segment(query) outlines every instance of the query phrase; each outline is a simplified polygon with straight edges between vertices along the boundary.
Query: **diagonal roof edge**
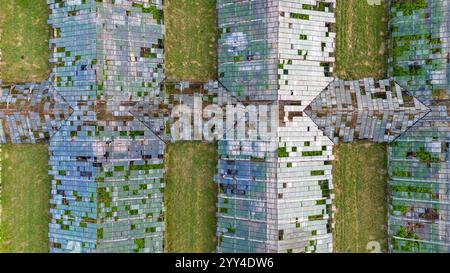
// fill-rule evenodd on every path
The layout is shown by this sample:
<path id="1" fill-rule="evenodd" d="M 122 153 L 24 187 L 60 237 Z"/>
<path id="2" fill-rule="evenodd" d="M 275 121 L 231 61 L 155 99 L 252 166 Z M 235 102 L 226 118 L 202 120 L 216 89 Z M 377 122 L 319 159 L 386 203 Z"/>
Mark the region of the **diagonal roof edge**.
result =
<path id="1" fill-rule="evenodd" d="M 399 84 L 397 82 L 393 77 L 386 79 L 391 81 L 407 92 L 409 96 L 410 96 L 414 99 L 416 99 L 421 106 L 422 107 L 426 108 L 426 113 L 419 115 L 419 118 L 416 120 L 414 122 L 411 126 L 409 126 L 402 132 L 392 140 L 387 142 L 389 144 L 394 142 L 421 121 L 428 115 L 432 112 L 432 111 L 429 106 L 424 103 L 418 98 L 405 88 L 404 88 Z M 324 89 L 305 107 L 304 112 L 318 127 L 334 144 L 336 144 L 325 132 L 317 123 L 313 118 L 311 114 L 313 111 L 311 107 L 312 103 L 318 98 L 319 98 L 321 94 L 327 90 L 335 83 L 339 81 L 341 81 L 341 79 L 337 78 L 333 81 Z M 358 79 L 356 80 L 349 80 L 352 81 L 359 81 L 362 79 Z"/>

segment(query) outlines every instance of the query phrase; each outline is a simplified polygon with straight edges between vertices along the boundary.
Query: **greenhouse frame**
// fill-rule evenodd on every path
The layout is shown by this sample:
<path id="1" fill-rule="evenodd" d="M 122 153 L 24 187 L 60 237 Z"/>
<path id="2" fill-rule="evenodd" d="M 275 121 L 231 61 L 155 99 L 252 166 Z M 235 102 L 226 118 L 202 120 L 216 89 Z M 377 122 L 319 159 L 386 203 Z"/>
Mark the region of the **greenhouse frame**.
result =
<path id="1" fill-rule="evenodd" d="M 0 86 L 0 143 L 26 143 L 49 141 L 51 188 L 49 235 L 50 252 L 163 252 L 165 227 L 164 194 L 164 153 L 166 143 L 180 136 L 191 141 L 201 138 L 201 120 L 194 120 L 194 131 L 172 130 L 168 127 L 176 121 L 168 113 L 182 104 L 200 114 L 209 104 L 217 104 L 225 110 L 236 111 L 237 119 L 227 123 L 214 135 L 218 142 L 218 168 L 214 179 L 218 189 L 217 208 L 217 252 L 256 252 L 265 253 L 332 252 L 334 227 L 333 148 L 336 143 L 363 140 L 388 143 L 388 239 L 390 252 L 450 252 L 450 2 L 445 0 L 417 0 L 413 6 L 408 1 L 390 0 L 388 79 L 369 78 L 346 81 L 334 78 L 335 20 L 335 0 L 217 0 L 218 24 L 218 78 L 205 83 L 174 83 L 164 80 L 164 31 L 162 0 L 122 0 L 108 1 L 86 0 L 47 0 L 51 12 L 48 22 L 51 28 L 50 42 L 52 71 L 48 80 L 41 82 Z M 260 110 L 256 120 L 269 125 L 270 130 L 258 129 L 258 134 L 241 135 L 238 131 L 251 123 L 254 108 Z"/>

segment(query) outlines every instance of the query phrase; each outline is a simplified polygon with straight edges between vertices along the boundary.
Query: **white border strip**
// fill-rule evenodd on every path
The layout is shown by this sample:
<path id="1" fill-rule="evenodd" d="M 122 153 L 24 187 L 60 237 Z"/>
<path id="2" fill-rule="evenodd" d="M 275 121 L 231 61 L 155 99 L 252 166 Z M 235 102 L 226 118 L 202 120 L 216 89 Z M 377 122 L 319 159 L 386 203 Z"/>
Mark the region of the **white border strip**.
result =
<path id="1" fill-rule="evenodd" d="M 2 225 L 2 146 L 0 143 L 0 229 Z M 2 232 L 0 232 L 0 244 L 2 241 Z"/>

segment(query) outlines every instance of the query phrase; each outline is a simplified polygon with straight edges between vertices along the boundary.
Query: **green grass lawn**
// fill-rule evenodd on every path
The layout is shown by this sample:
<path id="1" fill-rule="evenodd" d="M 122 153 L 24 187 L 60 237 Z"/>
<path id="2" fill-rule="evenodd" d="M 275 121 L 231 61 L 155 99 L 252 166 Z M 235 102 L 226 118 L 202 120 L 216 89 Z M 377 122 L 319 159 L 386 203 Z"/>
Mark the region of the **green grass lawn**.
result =
<path id="1" fill-rule="evenodd" d="M 375 144 L 360 142 L 349 144 L 340 144 L 335 147 L 335 151 L 336 161 L 334 162 L 333 177 L 333 181 L 335 188 L 336 198 L 334 203 L 337 209 L 335 220 L 336 225 L 334 233 L 333 232 L 335 252 L 368 252 L 367 247 L 369 242 L 374 241 L 379 243 L 381 251 L 386 251 L 387 247 L 387 215 L 386 202 L 387 180 L 387 149 L 385 144 Z"/>
<path id="2" fill-rule="evenodd" d="M 216 0 L 166 0 L 164 4 L 164 14 L 166 31 L 165 40 L 165 49 L 166 75 L 169 80 L 186 80 L 194 82 L 204 82 L 208 80 L 217 78 L 217 55 L 216 50 L 217 46 L 216 11 Z"/>
<path id="3" fill-rule="evenodd" d="M 51 178 L 48 174 L 48 146 L 43 144 L 33 145 L 20 144 L 22 145 L 9 145 L 2 145 L 2 171 L 1 175 L 3 187 L 2 198 L 2 224 L 0 228 L 1 235 L 0 248 L 0 252 L 11 252 L 15 253 L 30 252 L 48 252 L 48 239 L 49 205 L 51 182 Z"/>
<path id="4" fill-rule="evenodd" d="M 215 251 L 216 216 L 216 200 L 217 192 L 213 177 L 216 171 L 217 155 L 217 146 L 213 144 L 207 144 L 200 142 L 177 142 L 166 147 L 166 186 L 165 195 L 166 217 L 165 251 L 170 253 L 189 252 L 207 253 Z"/>
<path id="5" fill-rule="evenodd" d="M 387 57 L 388 17 L 387 0 L 381 0 L 382 5 L 370 5 L 364 0 L 337 0 L 336 9 L 336 29 L 337 33 L 336 46 L 336 52 L 335 75 L 339 78 L 347 80 L 355 80 L 367 77 L 373 77 L 377 79 L 385 78 L 387 74 Z"/>
<path id="6" fill-rule="evenodd" d="M 341 144 L 335 147 L 335 153 L 336 159 L 333 172 L 336 195 L 335 203 L 337 210 L 335 217 L 336 228 L 334 234 L 335 252 L 368 252 L 368 242 L 375 241 L 379 243 L 382 251 L 386 251 L 387 244 L 386 213 L 387 159 L 386 145 L 363 143 L 356 142 L 351 144 Z M 387 53 L 388 21 L 387 0 L 382 0 L 380 5 L 369 5 L 367 1 L 357 0 L 337 0 L 336 11 L 336 52 L 335 75 L 339 78 L 347 80 L 355 80 L 367 77 L 373 77 L 379 79 L 385 78 L 387 74 Z"/>
<path id="7" fill-rule="evenodd" d="M 47 22 L 49 11 L 45 0 L 0 0 L 0 50 L 2 53 L 2 60 L 0 64 L 0 78 L 5 83 L 38 82 L 48 78 L 49 74 L 49 51 L 48 46 L 49 29 Z"/>

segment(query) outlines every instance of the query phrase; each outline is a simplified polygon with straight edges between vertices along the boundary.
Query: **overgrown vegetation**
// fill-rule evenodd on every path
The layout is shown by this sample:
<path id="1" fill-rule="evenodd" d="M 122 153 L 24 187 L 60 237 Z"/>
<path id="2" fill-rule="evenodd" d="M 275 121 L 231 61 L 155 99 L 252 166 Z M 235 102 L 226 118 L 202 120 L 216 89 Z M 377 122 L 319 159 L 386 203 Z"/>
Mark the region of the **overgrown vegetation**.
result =
<path id="1" fill-rule="evenodd" d="M 51 178 L 48 174 L 48 146 L 43 144 L 33 145 L 20 144 L 22 145 L 9 145 L 2 145 L 2 171 L 1 176 L 3 188 L 2 197 L 2 223 L 0 229 L 1 236 L 0 247 L 0 252 L 10 252 L 14 253 L 33 252 L 48 252 L 49 198 L 50 200 Z"/>
<path id="2" fill-rule="evenodd" d="M 347 80 L 354 80 L 366 77 L 373 77 L 377 79 L 385 78 L 387 73 L 387 54 L 388 16 L 388 0 L 381 0 L 381 5 L 369 5 L 368 1 L 354 0 L 337 0 L 336 9 L 336 31 L 337 35 L 336 44 L 336 56 L 335 73 L 337 77 Z"/>
<path id="3" fill-rule="evenodd" d="M 166 31 L 165 40 L 165 47 L 166 75 L 169 80 L 186 80 L 194 82 L 203 82 L 208 80 L 217 78 L 217 40 L 216 17 L 216 0 L 165 0 L 164 13 Z"/>
<path id="4" fill-rule="evenodd" d="M 165 252 L 213 252 L 215 248 L 216 219 L 215 212 L 217 191 L 213 178 L 216 171 L 217 157 L 217 147 L 213 144 L 207 144 L 200 142 L 176 142 L 178 143 L 166 145 L 166 158 L 165 162 L 166 178 L 165 203 L 166 211 Z"/>
<path id="5" fill-rule="evenodd" d="M 393 76 L 399 84 L 408 86 L 410 92 L 417 93 L 418 98 L 426 101 L 430 99 L 441 100 L 447 100 L 449 97 L 445 83 L 434 82 L 429 80 L 431 71 L 441 70 L 444 71 L 446 63 L 445 57 L 446 53 L 443 52 L 444 43 L 438 36 L 426 32 L 435 31 L 432 22 L 441 20 L 446 17 L 442 10 L 435 7 L 425 0 L 396 0 L 392 2 L 391 16 L 397 18 L 394 22 L 391 28 L 392 34 L 391 41 L 392 47 L 390 53 L 392 64 L 389 70 L 391 76 Z M 411 24 L 420 25 L 424 27 L 412 30 L 407 30 Z M 420 50 L 416 49 L 420 46 Z"/>
<path id="6" fill-rule="evenodd" d="M 412 15 L 415 10 L 425 9 L 427 6 L 427 1 L 425 0 L 403 0 L 399 1 L 392 1 L 392 6 L 396 8 L 400 11 L 402 11 L 405 16 L 409 16 Z"/>
<path id="7" fill-rule="evenodd" d="M 336 195 L 335 204 L 337 210 L 335 216 L 335 230 L 333 234 L 335 250 L 337 252 L 367 252 L 374 251 L 370 247 L 379 244 L 381 251 L 387 251 L 387 209 L 386 204 L 387 182 L 387 150 L 385 144 L 374 144 L 362 143 L 340 144 L 335 147 L 335 151 L 336 161 L 334 162 L 333 179 Z M 374 245 L 368 245 L 370 242 L 375 242 Z"/>
<path id="8" fill-rule="evenodd" d="M 0 78 L 5 83 L 37 82 L 47 79 L 49 75 L 49 52 L 48 45 L 49 29 L 47 22 L 49 11 L 45 0 L 2 0 L 0 3 L 0 50 L 2 54 L 0 65 Z"/>

